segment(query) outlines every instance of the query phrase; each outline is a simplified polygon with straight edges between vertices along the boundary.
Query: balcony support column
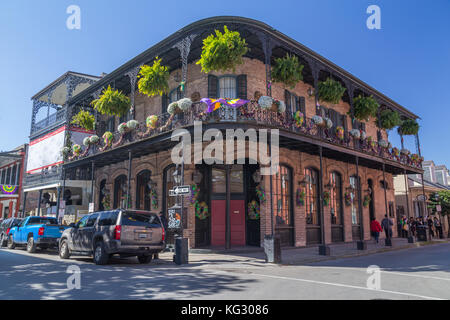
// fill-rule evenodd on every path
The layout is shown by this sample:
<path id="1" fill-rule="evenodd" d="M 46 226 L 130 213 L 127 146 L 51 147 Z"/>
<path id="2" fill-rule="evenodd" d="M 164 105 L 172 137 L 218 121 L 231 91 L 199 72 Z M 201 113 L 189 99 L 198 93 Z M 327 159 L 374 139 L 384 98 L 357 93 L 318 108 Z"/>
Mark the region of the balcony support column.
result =
<path id="1" fill-rule="evenodd" d="M 22 213 L 21 214 L 19 217 L 19 218 L 23 218 L 25 217 L 26 209 L 26 204 L 27 192 L 24 192 L 23 197 Z"/>
<path id="2" fill-rule="evenodd" d="M 319 247 L 319 255 L 330 255 L 330 247 L 326 245 L 325 240 L 325 227 L 324 218 L 325 220 L 324 211 L 324 203 L 323 205 L 324 198 L 323 191 L 324 193 L 323 182 L 323 150 L 322 146 L 319 146 L 319 163 L 320 167 L 319 174 L 319 194 L 320 192 L 319 199 L 320 220 L 321 236 L 321 244 Z"/>
<path id="3" fill-rule="evenodd" d="M 39 190 L 38 206 L 37 215 L 40 216 L 41 203 L 42 199 L 42 189 Z"/>
<path id="4" fill-rule="evenodd" d="M 357 242 L 357 249 L 360 250 L 365 250 L 367 249 L 367 245 L 364 240 L 364 225 L 363 216 L 362 201 L 361 196 L 362 198 L 361 187 L 361 180 L 359 174 L 359 157 L 355 155 L 356 173 L 357 186 L 358 204 L 358 210 L 360 225 L 360 241 Z"/>
<path id="5" fill-rule="evenodd" d="M 95 163 L 93 160 L 91 163 L 91 184 L 90 199 L 90 203 L 93 203 L 95 199 L 94 198 L 94 183 Z"/>
<path id="6" fill-rule="evenodd" d="M 384 161 L 382 165 L 383 177 L 383 184 L 385 204 L 385 214 L 388 214 L 388 210 L 387 197 L 387 190 L 386 192 L 387 185 L 385 177 L 385 165 Z"/>
<path id="7" fill-rule="evenodd" d="M 131 192 L 131 185 L 130 187 L 131 181 L 131 172 L 132 158 L 132 154 L 130 149 L 128 152 L 128 156 L 129 160 L 128 161 L 127 186 L 127 198 L 126 208 L 129 209 L 130 209 L 131 197 L 130 190 Z"/>

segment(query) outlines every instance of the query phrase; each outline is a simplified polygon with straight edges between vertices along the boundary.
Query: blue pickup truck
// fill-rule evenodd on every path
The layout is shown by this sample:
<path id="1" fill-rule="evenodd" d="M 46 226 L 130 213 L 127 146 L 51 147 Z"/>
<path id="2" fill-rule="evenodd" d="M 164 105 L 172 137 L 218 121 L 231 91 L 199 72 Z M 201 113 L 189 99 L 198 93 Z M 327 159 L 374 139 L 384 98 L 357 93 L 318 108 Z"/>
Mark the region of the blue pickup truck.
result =
<path id="1" fill-rule="evenodd" d="M 7 245 L 9 249 L 13 249 L 17 246 L 26 246 L 27 251 L 31 253 L 35 252 L 38 246 L 41 249 L 46 249 L 52 247 L 58 247 L 58 242 L 64 230 L 69 227 L 59 225 L 57 219 L 52 217 L 31 216 L 26 218 L 17 226 L 10 229 L 8 236 Z"/>

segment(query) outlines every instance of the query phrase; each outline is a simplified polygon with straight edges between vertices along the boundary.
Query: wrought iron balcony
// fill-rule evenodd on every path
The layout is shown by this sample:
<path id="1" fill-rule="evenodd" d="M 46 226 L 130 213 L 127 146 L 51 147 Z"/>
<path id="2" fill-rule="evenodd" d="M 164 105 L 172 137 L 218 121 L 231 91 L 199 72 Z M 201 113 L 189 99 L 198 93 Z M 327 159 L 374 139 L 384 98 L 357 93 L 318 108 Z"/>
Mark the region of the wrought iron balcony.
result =
<path id="1" fill-rule="evenodd" d="M 205 124 L 222 123 L 227 122 L 261 126 L 289 131 L 303 136 L 312 137 L 325 142 L 365 153 L 374 156 L 395 161 L 414 168 L 421 168 L 421 161 L 418 156 L 401 153 L 397 148 L 383 147 L 373 138 L 352 138 L 347 131 L 342 132 L 343 127 L 339 133 L 335 126 L 328 128 L 325 124 L 317 125 L 312 118 L 303 117 L 303 121 L 296 121 L 293 114 L 287 112 L 283 114 L 269 110 L 262 109 L 254 100 L 239 108 L 224 106 L 210 113 L 206 113 L 207 105 L 201 102 L 194 102 L 190 111 L 172 116 L 167 113 L 159 114 L 155 129 L 150 128 L 143 122 L 135 129 L 124 133 L 116 132 L 112 133 L 112 139 L 100 138 L 98 143 L 87 146 L 77 154 L 67 154 L 65 160 L 73 161 L 113 149 L 128 144 L 180 128 L 192 126 L 195 121 L 201 121 Z"/>
<path id="2" fill-rule="evenodd" d="M 32 127 L 31 135 L 35 135 L 64 123 L 64 122 L 66 118 L 66 108 L 63 108 L 42 120 L 34 124 L 33 129 Z"/>

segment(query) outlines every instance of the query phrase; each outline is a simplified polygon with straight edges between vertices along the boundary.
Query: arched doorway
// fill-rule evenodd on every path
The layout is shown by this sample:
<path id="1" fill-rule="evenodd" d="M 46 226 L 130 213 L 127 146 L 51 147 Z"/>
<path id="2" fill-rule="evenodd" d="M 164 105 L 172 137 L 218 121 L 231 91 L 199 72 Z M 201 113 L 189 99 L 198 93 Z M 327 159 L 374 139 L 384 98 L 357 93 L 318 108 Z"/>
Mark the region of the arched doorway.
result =
<path id="1" fill-rule="evenodd" d="M 306 245 L 321 244 L 321 225 L 319 209 L 319 182 L 318 184 L 319 171 L 314 168 L 305 168 L 304 172 L 305 180 L 305 201 L 306 223 Z"/>
<path id="2" fill-rule="evenodd" d="M 273 207 L 275 218 L 275 231 L 280 237 L 282 246 L 294 246 L 294 240 L 293 202 L 292 193 L 292 168 L 280 164 L 278 172 L 274 175 L 272 175 L 272 195 L 274 207 Z"/>
<path id="3" fill-rule="evenodd" d="M 355 240 L 361 240 L 360 224 L 359 205 L 359 195 L 358 191 L 360 187 L 359 182 L 357 176 L 356 177 L 355 175 L 350 177 L 350 193 L 349 193 L 351 201 L 351 207 L 352 229 L 352 239 Z"/>
<path id="4" fill-rule="evenodd" d="M 127 177 L 126 175 L 119 175 L 114 181 L 114 202 L 113 206 L 115 209 L 118 208 L 127 208 Z"/>
<path id="5" fill-rule="evenodd" d="M 342 176 L 337 172 L 330 172 L 330 183 L 331 187 L 330 198 L 331 229 L 332 235 L 331 233 L 332 242 L 340 242 L 344 241 L 343 215 L 343 207 L 342 184 Z"/>
<path id="6" fill-rule="evenodd" d="M 151 171 L 147 170 L 142 170 L 137 174 L 136 195 L 136 209 L 139 209 L 149 211 L 151 210 L 150 192 L 151 190 Z"/>

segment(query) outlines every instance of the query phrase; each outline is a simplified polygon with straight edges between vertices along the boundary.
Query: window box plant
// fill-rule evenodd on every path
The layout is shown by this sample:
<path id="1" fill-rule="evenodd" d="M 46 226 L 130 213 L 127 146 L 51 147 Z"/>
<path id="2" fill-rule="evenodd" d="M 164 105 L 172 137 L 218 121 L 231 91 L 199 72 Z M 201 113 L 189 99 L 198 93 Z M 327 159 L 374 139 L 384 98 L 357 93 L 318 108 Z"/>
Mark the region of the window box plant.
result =
<path id="1" fill-rule="evenodd" d="M 113 90 L 109 85 L 108 88 L 103 90 L 103 91 L 99 98 L 92 101 L 91 103 L 97 111 L 103 114 L 109 115 L 124 116 L 129 111 L 130 107 L 130 98 L 121 92 L 117 90 Z"/>
<path id="2" fill-rule="evenodd" d="M 80 110 L 72 119 L 71 124 L 73 124 L 82 128 L 89 131 L 94 130 L 95 122 L 95 117 L 89 112 L 84 110 Z"/>

